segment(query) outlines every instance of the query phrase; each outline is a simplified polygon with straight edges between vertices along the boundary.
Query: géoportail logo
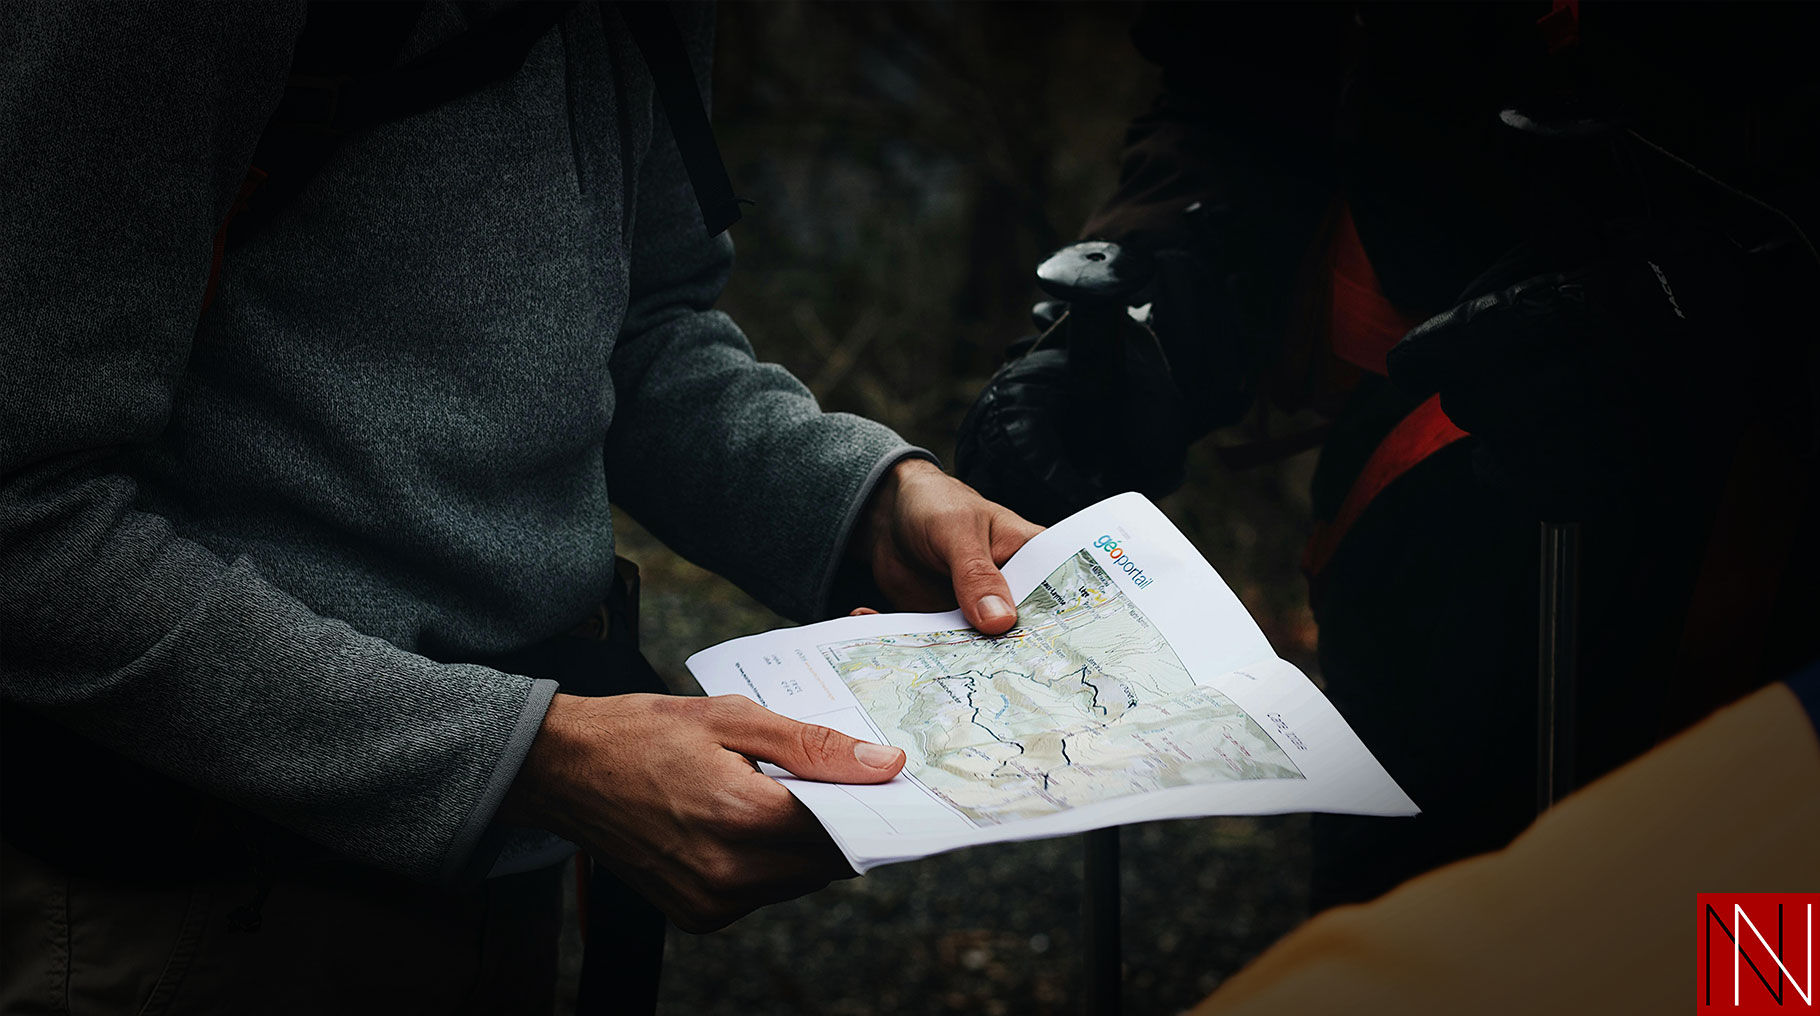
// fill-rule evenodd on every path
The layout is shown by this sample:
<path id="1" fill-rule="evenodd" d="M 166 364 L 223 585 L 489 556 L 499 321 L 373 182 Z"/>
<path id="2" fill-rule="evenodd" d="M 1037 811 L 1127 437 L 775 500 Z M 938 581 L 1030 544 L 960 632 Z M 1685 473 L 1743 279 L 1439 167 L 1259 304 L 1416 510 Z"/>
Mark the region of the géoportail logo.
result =
<path id="1" fill-rule="evenodd" d="M 1113 567 L 1123 572 L 1139 588 L 1147 587 L 1154 579 L 1150 576 L 1146 576 L 1142 568 L 1138 566 L 1114 538 L 1107 534 L 1095 539 L 1093 546 L 1103 551 Z"/>
<path id="2" fill-rule="evenodd" d="M 1815 997 L 1814 956 L 1814 912 L 1820 893 L 1698 893 L 1698 918 L 1697 1012 L 1703 1013 L 1750 1014 L 1812 1013 L 1820 1016 L 1820 1000 Z"/>

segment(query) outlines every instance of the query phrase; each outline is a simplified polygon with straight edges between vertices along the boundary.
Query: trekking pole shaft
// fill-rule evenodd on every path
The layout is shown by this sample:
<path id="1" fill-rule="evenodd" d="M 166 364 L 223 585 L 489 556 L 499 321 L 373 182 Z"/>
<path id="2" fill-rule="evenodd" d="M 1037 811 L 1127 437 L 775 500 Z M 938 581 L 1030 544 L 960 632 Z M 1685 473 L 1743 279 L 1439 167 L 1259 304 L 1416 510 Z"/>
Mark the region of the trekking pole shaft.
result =
<path id="1" fill-rule="evenodd" d="M 1544 812 L 1573 787 L 1578 639 L 1578 581 L 1580 546 L 1579 523 L 1541 523 L 1537 712 L 1537 814 Z"/>
<path id="2" fill-rule="evenodd" d="M 1121 1006 L 1122 966 L 1119 827 L 1090 831 L 1085 834 L 1085 891 L 1083 903 L 1086 955 L 1086 1011 L 1093 1016 L 1116 1016 Z"/>

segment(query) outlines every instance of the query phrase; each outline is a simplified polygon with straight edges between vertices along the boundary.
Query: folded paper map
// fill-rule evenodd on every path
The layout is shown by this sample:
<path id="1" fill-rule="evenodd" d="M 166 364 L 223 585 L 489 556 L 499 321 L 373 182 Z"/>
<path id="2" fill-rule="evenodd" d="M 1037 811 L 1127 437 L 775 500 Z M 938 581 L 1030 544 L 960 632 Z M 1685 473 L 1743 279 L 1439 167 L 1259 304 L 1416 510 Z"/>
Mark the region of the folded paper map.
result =
<path id="1" fill-rule="evenodd" d="M 857 870 L 987 842 L 1031 839 L 1164 818 L 1313 811 L 1410 816 L 1418 811 L 1312 682 L 1277 656 L 1237 598 L 1182 534 L 1144 496 L 1124 493 L 1078 513 L 1030 540 L 1002 569 L 1019 603 L 1018 627 L 997 638 L 972 630 L 958 612 L 850 617 L 737 639 L 692 655 L 687 664 L 708 694 L 742 694 L 779 713 L 906 750 L 904 773 L 886 785 L 848 786 L 800 780 L 767 766 L 820 820 Z"/>

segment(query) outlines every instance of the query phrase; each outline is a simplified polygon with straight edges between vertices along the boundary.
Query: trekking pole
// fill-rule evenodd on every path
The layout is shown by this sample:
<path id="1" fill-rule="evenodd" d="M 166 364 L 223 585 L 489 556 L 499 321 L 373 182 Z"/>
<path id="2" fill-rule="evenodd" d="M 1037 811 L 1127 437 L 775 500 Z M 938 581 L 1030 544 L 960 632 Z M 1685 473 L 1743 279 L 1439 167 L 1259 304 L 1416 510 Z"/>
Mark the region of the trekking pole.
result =
<path id="1" fill-rule="evenodd" d="M 1121 1005 L 1122 963 L 1120 876 L 1120 827 L 1089 831 L 1085 835 L 1083 921 L 1085 926 L 1086 966 L 1086 1012 L 1095 1016 L 1118 1013 Z"/>
<path id="2" fill-rule="evenodd" d="M 1539 613 L 1537 708 L 1536 808 L 1539 816 L 1573 788 L 1576 723 L 1580 523 L 1544 520 L 1540 524 Z M 1584 114 L 1549 115 L 1533 109 L 1512 107 L 1501 110 L 1497 119 L 1530 149 L 1527 165 L 1534 165 L 1560 182 L 1575 181 L 1586 167 L 1618 157 L 1612 145 L 1617 127 L 1613 120 Z M 1577 235 L 1579 214 L 1571 204 L 1560 204 L 1553 212 L 1561 221 L 1536 225 Z"/>
<path id="3" fill-rule="evenodd" d="M 1543 813 L 1572 789 L 1576 727 L 1578 624 L 1579 522 L 1541 522 L 1537 710 L 1537 815 Z"/>
<path id="4" fill-rule="evenodd" d="M 1153 267 L 1148 257 L 1107 242 L 1089 241 L 1065 247 L 1040 264 L 1036 272 L 1040 287 L 1052 298 L 1068 302 L 1065 331 L 1070 370 L 1080 391 L 1092 393 L 1106 406 L 1116 406 L 1126 363 L 1120 328 L 1130 299 L 1149 283 Z M 1085 1011 L 1093 1016 L 1116 1016 L 1121 1007 L 1122 965 L 1119 828 L 1092 830 L 1084 835 L 1083 935 L 1086 964 Z M 1105 487 L 1114 491 L 1128 489 L 1129 479 L 1118 471 L 1124 458 L 1105 446 L 1094 457 L 1104 470 Z"/>

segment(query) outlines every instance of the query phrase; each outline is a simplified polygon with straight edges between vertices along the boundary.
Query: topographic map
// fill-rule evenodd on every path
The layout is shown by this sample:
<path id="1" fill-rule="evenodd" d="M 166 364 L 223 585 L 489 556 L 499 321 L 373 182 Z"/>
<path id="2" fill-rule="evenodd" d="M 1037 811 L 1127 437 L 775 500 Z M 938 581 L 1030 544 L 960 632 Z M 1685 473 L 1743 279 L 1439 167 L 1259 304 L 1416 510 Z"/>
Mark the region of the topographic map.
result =
<path id="1" fill-rule="evenodd" d="M 1168 642 L 1083 548 L 1048 575 L 1019 605 L 1020 627 L 998 638 L 967 629 L 853 640 L 820 645 L 819 651 L 863 705 L 889 743 L 907 751 L 910 774 L 979 826 L 1044 815 L 1097 801 L 1177 786 L 1240 779 L 1303 779 L 1303 775 L 1257 722 L 1219 691 L 1196 684 Z"/>

